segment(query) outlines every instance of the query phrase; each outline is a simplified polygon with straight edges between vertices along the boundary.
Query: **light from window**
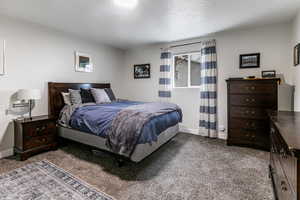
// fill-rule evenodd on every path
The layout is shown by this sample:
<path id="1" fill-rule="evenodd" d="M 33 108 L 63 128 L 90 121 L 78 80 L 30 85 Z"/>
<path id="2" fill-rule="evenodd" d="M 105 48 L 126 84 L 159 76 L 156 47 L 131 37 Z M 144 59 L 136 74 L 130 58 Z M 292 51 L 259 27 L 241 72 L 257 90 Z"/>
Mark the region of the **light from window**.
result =
<path id="1" fill-rule="evenodd" d="M 173 60 L 174 68 L 174 88 L 189 88 L 200 87 L 201 81 L 200 77 L 201 75 L 201 68 L 200 64 L 201 58 L 200 53 L 189 53 L 191 54 L 174 55 Z"/>

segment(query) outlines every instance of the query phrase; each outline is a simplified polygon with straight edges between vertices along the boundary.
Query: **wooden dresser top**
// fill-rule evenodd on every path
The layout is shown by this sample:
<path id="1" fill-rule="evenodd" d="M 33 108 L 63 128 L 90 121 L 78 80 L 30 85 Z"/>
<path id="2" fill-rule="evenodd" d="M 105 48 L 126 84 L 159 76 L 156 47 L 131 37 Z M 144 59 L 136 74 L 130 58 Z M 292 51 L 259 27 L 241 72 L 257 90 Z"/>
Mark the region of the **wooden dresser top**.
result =
<path id="1" fill-rule="evenodd" d="M 282 111 L 273 111 L 269 113 L 271 119 L 274 123 L 276 127 L 279 131 L 281 135 L 289 147 L 289 149 L 293 151 L 299 155 L 300 151 L 300 112 Z"/>

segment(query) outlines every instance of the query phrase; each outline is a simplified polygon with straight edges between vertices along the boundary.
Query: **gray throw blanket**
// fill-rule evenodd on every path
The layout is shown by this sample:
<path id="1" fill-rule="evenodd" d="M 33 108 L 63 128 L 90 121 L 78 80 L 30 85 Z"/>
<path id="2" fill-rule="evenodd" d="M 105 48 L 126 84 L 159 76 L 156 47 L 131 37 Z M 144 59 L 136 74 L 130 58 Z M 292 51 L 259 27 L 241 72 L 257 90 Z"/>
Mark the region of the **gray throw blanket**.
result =
<path id="1" fill-rule="evenodd" d="M 127 155 L 131 156 L 138 141 L 142 132 L 144 125 L 154 117 L 158 116 L 175 111 L 177 111 L 182 116 L 181 110 L 176 104 L 155 102 L 156 103 L 149 103 L 137 105 L 130 106 L 120 111 L 114 119 L 107 133 L 107 139 L 106 144 L 113 152 L 118 153 L 123 155 Z"/>

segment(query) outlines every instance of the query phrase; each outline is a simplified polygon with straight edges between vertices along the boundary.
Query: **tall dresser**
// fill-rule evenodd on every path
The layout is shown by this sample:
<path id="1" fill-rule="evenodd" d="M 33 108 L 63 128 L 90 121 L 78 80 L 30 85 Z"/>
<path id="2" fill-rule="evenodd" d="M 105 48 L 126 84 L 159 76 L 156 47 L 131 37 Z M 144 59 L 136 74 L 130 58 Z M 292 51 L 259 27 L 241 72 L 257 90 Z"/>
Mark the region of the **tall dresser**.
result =
<path id="1" fill-rule="evenodd" d="M 269 126 L 267 110 L 277 110 L 278 105 L 278 83 L 280 79 L 231 79 L 227 79 L 228 95 L 228 135 L 227 144 L 232 145 L 245 146 L 269 151 L 270 147 L 269 132 L 270 127 Z"/>
<path id="2" fill-rule="evenodd" d="M 300 200 L 300 113 L 298 112 L 277 111 L 270 113 L 271 125 L 270 135 L 271 141 L 270 166 L 270 176 L 272 179 L 276 199 L 281 200 Z"/>

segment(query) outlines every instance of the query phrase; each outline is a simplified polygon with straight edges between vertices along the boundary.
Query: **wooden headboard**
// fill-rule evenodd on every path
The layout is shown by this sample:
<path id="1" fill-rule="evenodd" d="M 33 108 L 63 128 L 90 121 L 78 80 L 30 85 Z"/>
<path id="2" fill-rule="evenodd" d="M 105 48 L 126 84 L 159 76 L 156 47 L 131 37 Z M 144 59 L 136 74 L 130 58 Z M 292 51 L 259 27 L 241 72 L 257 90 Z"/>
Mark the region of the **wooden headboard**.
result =
<path id="1" fill-rule="evenodd" d="M 98 88 L 102 89 L 106 88 L 110 88 L 110 84 L 108 83 L 61 83 L 49 82 L 48 85 L 48 107 L 49 115 L 54 116 L 52 117 L 58 118 L 61 111 L 64 105 L 64 102 L 62 97 L 61 92 L 68 92 L 68 89 L 75 89 L 86 88 L 84 89 L 93 88 Z"/>

